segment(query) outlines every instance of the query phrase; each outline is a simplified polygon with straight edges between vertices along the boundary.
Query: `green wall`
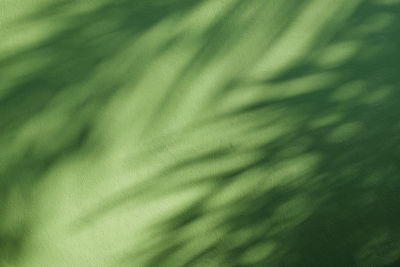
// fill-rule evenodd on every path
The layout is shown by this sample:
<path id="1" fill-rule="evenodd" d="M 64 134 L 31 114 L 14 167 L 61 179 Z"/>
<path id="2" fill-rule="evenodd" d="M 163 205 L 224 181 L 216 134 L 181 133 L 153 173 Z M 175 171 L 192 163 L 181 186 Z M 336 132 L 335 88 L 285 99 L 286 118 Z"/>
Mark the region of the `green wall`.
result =
<path id="1" fill-rule="evenodd" d="M 0 267 L 144 267 L 183 266 L 359 267 L 400 266 L 400 0 L 0 0 Z"/>

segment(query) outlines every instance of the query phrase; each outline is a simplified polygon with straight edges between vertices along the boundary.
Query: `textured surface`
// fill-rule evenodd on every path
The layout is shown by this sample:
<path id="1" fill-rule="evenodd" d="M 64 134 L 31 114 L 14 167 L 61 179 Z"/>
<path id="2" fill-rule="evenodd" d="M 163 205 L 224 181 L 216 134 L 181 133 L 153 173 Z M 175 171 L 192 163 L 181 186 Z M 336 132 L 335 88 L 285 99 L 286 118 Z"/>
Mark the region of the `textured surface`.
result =
<path id="1" fill-rule="evenodd" d="M 201 266 L 298 266 L 303 267 L 400 266 L 400 119 L 399 65 L 400 59 L 400 0 L 155 0 L 0 0 L 0 266 L 4 267 Z"/>

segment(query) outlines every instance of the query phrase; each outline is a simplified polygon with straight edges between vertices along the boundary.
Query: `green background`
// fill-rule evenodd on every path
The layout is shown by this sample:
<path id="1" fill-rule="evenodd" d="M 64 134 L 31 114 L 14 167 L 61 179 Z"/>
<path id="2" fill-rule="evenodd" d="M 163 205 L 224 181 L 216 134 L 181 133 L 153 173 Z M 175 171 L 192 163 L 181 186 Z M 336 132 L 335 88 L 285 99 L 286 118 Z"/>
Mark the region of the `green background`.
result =
<path id="1" fill-rule="evenodd" d="M 284 266 L 295 267 L 400 266 L 400 71 L 400 0 L 23 0 L 0 0 L 0 267 L 202 266 Z"/>

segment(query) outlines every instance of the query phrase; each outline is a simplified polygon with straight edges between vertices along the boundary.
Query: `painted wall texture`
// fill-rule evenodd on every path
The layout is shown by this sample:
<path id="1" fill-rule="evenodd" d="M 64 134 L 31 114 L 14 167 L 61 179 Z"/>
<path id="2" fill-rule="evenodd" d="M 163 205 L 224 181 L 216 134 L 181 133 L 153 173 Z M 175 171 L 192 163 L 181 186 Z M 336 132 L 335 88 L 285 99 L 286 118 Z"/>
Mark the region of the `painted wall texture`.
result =
<path id="1" fill-rule="evenodd" d="M 400 265 L 400 0 L 12 0 L 0 0 L 0 267 L 106 267 L 255 266 L 278 267 L 394 267 Z"/>

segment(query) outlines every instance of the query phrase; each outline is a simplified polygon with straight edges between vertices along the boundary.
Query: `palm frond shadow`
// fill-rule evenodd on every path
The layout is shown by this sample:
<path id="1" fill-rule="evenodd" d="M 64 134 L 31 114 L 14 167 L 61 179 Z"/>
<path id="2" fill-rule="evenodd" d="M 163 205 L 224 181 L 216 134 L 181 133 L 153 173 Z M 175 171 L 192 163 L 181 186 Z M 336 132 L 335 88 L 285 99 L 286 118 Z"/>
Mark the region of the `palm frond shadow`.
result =
<path id="1" fill-rule="evenodd" d="M 329 41 L 323 40 L 321 48 L 317 43 L 304 60 L 276 76 L 262 82 L 266 85 L 260 90 L 292 90 L 279 84 L 311 75 L 330 73 L 338 74 L 333 83 L 322 84 L 318 91 L 274 99 L 266 97 L 267 101 L 260 101 L 221 116 L 221 120 L 246 114 L 253 119 L 261 121 L 260 125 L 248 131 L 274 130 L 273 122 L 263 125 L 262 120 L 283 109 L 281 120 L 285 120 L 285 114 L 295 114 L 297 119 L 294 129 L 270 142 L 251 148 L 262 152 L 260 160 L 226 176 L 219 174 L 212 178 L 213 188 L 200 199 L 176 215 L 153 226 L 156 233 L 164 236 L 160 241 L 140 252 L 128 255 L 124 263 L 134 262 L 143 253 L 150 251 L 151 259 L 146 266 L 170 265 L 179 266 L 282 266 L 396 266 L 399 256 L 399 214 L 397 210 L 400 201 L 398 194 L 400 171 L 398 165 L 400 140 L 397 133 L 399 129 L 397 108 L 399 96 L 397 89 L 400 81 L 396 75 L 399 56 L 395 48 L 399 46 L 399 39 L 395 33 L 399 31 L 399 21 L 394 19 L 378 31 L 372 31 L 357 35 L 357 30 L 368 24 L 369 19 L 384 16 L 394 18 L 399 6 L 382 6 L 368 2 L 359 6 L 355 12 Z M 356 41 L 361 44 L 357 52 L 338 65 L 325 67 L 311 62 L 322 50 L 333 43 Z M 278 166 L 286 161 L 294 162 L 310 155 L 317 155 L 317 163 L 307 167 L 307 162 L 298 163 L 308 170 L 302 175 L 297 172 L 289 173 L 290 181 L 273 187 L 268 186 L 279 175 L 270 170 L 282 171 Z M 230 184 L 242 179 L 252 179 L 257 182 L 250 188 L 237 188 L 236 199 L 222 205 L 213 204 Z M 203 232 L 186 234 L 194 225 L 218 214 L 223 217 Z M 250 90 L 248 81 L 235 81 L 225 90 Z M 175 168 L 196 168 L 199 158 Z M 265 168 L 262 172 L 242 178 L 242 174 L 258 168 Z M 219 155 L 218 151 L 209 155 L 209 164 Z M 169 170 L 154 179 L 161 179 L 164 174 L 169 176 Z M 175 190 L 185 190 L 178 186 Z M 362 89 L 357 88 L 360 82 Z"/>
<path id="2" fill-rule="evenodd" d="M 162 216 L 154 215 L 143 231 L 143 237 L 126 229 L 125 237 L 134 244 L 119 252 L 114 266 L 395 266 L 400 257 L 399 168 L 398 105 L 400 80 L 397 76 L 400 21 L 396 15 L 400 8 L 398 4 L 383 5 L 373 1 L 360 1 L 350 16 L 340 21 L 328 20 L 297 59 L 273 74 L 253 75 L 252 68 L 261 64 L 264 56 L 270 56 L 291 29 L 298 24 L 309 3 L 300 0 L 295 4 L 288 1 L 230 1 L 220 17 L 198 36 L 190 32 L 196 23 L 174 34 L 164 33 L 154 46 L 139 45 L 148 33 L 169 20 L 176 24 L 186 22 L 181 18 L 200 7 L 200 1 L 105 1 L 85 13 L 62 14 L 78 5 L 78 1 L 61 1 L 17 23 L 29 23 L 44 20 L 55 21 L 61 29 L 36 45 L 0 60 L 0 73 L 16 75 L 2 88 L 7 93 L 0 95 L 0 140 L 10 150 L 1 154 L 6 160 L 1 172 L 0 201 L 8 202 L 16 188 L 29 199 L 18 208 L 29 211 L 29 200 L 35 198 L 31 191 L 60 161 L 81 155 L 106 154 L 107 143 L 99 138 L 101 116 L 107 113 L 115 98 L 131 91 L 139 92 L 129 104 L 140 106 L 140 96 L 152 88 L 141 88 L 140 80 L 153 71 L 155 80 L 159 78 L 154 65 L 171 51 L 195 50 L 175 73 L 167 85 L 161 84 L 163 96 L 146 98 L 150 106 L 120 122 L 135 141 L 126 145 L 128 152 L 121 165 L 132 174 L 132 184 L 116 192 L 103 192 L 106 196 L 82 211 L 69 224 L 69 236 L 76 236 L 101 223 L 108 217 L 119 216 L 115 211 L 132 203 L 133 209 L 199 188 L 200 194 L 179 202 L 178 207 Z M 11 231 L 0 232 L 0 252 L 10 258 L 17 258 L 30 228 L 29 214 Z M 18 76 L 21 61 L 30 62 L 33 66 Z M 9 206 L 3 204 L 0 215 L 9 218 Z M 293 42 L 300 40 L 303 33 L 295 32 Z M 134 124 L 144 116 L 143 124 Z M 291 50 L 297 44 L 290 44 L 286 49 Z M 43 124 L 52 127 L 36 129 Z M 344 5 L 336 13 L 344 12 Z"/>
<path id="3" fill-rule="evenodd" d="M 34 10 L 28 14 L 9 21 L 1 27 L 5 40 L 20 39 L 41 27 L 50 25 L 45 35 L 24 46 L 12 47 L 0 52 L 0 74 L 2 78 L 0 101 L 0 140 L 2 148 L 1 154 L 0 185 L 0 216 L 3 222 L 0 226 L 0 265 L 20 256 L 24 242 L 32 232 L 30 218 L 35 212 L 31 205 L 33 189 L 57 163 L 81 153 L 90 153 L 94 143 L 90 140 L 96 121 L 114 95 L 123 89 L 124 84 L 133 79 L 139 79 L 146 69 L 146 64 L 161 51 L 134 55 L 128 60 L 123 60 L 124 54 L 140 36 L 166 17 L 184 12 L 197 5 L 196 1 L 187 1 L 183 4 L 172 1 L 159 2 L 103 1 L 87 11 L 80 1 L 58 1 Z M 17 216 L 13 215 L 14 209 L 18 209 Z"/>

